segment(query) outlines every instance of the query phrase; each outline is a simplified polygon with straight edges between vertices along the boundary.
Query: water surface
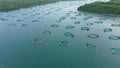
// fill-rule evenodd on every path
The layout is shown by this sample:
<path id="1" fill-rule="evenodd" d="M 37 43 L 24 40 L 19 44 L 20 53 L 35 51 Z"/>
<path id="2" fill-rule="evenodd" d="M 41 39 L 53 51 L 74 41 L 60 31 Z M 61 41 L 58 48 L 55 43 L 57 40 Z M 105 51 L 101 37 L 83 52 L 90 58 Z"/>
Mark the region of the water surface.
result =
<path id="1" fill-rule="evenodd" d="M 91 3 L 97 0 L 83 0 L 81 1 L 63 1 L 51 4 L 33 7 L 27 9 L 23 9 L 7 12 L 1 12 L 0 15 L 0 68 L 119 68 L 120 66 L 120 55 L 116 55 L 112 54 L 112 50 L 111 49 L 113 46 L 117 48 L 120 48 L 120 38 L 119 40 L 120 34 L 120 17 L 114 17 L 97 14 L 90 13 L 80 12 L 77 11 L 77 7 L 81 6 L 87 3 Z"/>

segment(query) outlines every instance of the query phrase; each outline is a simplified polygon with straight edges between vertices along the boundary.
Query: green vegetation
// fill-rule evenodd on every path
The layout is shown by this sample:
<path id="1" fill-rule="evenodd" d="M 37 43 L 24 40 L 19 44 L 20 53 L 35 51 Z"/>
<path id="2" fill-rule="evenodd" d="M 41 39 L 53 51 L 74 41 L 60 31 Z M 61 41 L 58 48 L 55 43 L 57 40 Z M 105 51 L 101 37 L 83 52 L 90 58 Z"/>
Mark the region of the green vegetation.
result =
<path id="1" fill-rule="evenodd" d="M 89 4 L 87 4 L 78 8 L 79 11 L 91 12 L 96 13 L 108 14 L 113 15 L 120 15 L 120 0 L 112 0 L 109 2 L 97 2 Z"/>
<path id="2" fill-rule="evenodd" d="M 0 12 L 5 11 L 13 10 L 17 9 L 22 8 L 33 6 L 44 4 L 49 3 L 60 1 L 61 0 L 0 0 Z"/>

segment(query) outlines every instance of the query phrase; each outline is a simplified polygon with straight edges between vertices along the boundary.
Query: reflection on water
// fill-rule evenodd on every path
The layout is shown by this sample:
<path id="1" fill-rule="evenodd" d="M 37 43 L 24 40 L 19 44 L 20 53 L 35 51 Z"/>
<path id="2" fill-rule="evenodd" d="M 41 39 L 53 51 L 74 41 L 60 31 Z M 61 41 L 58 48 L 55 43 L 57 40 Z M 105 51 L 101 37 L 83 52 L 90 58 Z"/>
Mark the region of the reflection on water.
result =
<path id="1" fill-rule="evenodd" d="M 118 68 L 120 67 L 119 63 L 120 63 L 119 53 L 120 55 L 120 25 L 119 21 L 120 17 L 115 17 L 96 14 L 91 13 L 79 12 L 77 11 L 77 7 L 84 4 L 93 2 L 98 0 L 84 0 L 80 1 L 69 1 L 61 2 L 50 4 L 40 6 L 32 7 L 27 9 L 23 9 L 7 12 L 1 12 L 0 15 L 0 64 L 4 64 L 4 65 L 0 65 L 0 68 L 7 68 L 3 66 L 6 65 L 9 68 Z"/>

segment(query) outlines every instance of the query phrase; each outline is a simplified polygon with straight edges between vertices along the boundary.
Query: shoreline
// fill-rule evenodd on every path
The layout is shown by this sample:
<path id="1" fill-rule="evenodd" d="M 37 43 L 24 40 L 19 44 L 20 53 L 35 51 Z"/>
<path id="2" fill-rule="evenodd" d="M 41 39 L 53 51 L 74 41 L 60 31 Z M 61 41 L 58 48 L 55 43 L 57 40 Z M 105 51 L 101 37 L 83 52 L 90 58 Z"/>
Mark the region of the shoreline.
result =
<path id="1" fill-rule="evenodd" d="M 115 0 L 113 1 L 114 0 L 107 2 L 96 2 L 89 4 L 87 4 L 83 6 L 78 7 L 78 11 L 81 11 L 93 13 L 98 13 L 112 16 L 120 16 L 120 2 L 116 3 L 115 4 L 116 1 Z"/>
<path id="2" fill-rule="evenodd" d="M 14 0 L 6 1 L 2 0 L 4 1 L 0 1 L 0 12 L 7 12 L 16 10 L 28 8 L 36 6 L 44 5 L 54 3 L 61 1 L 75 1 L 73 0 L 34 0 L 36 1 L 28 0 L 19 0 L 21 1 Z M 22 1 L 23 1 L 23 2 L 22 3 Z M 24 3 L 24 1 L 25 1 L 25 2 Z"/>

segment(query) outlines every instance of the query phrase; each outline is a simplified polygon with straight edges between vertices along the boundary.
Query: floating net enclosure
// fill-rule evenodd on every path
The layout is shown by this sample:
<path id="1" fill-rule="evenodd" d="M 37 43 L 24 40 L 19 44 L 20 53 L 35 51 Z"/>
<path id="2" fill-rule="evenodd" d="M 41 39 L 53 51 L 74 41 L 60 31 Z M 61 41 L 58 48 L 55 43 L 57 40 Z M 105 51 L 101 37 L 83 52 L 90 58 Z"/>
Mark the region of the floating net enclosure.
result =
<path id="1" fill-rule="evenodd" d="M 87 20 L 94 17 L 90 16 L 88 17 L 82 18 L 85 20 Z"/>
<path id="2" fill-rule="evenodd" d="M 72 26 L 67 26 L 64 28 L 69 29 L 74 29 L 76 27 Z"/>
<path id="3" fill-rule="evenodd" d="M 103 22 L 101 21 L 95 21 L 96 24 L 103 24 Z"/>
<path id="4" fill-rule="evenodd" d="M 86 17 L 89 18 L 93 18 L 93 16 L 88 16 L 90 17 Z"/>
<path id="5" fill-rule="evenodd" d="M 21 24 L 21 27 L 27 27 L 29 25 L 27 24 Z"/>
<path id="6" fill-rule="evenodd" d="M 1 21 L 5 21 L 9 19 L 1 18 L 0 19 Z"/>
<path id="7" fill-rule="evenodd" d="M 112 47 L 112 54 L 119 55 L 120 55 L 120 48 L 116 48 Z"/>
<path id="8" fill-rule="evenodd" d="M 70 13 L 66 13 L 66 15 L 64 16 L 68 17 L 72 14 Z"/>
<path id="9" fill-rule="evenodd" d="M 48 14 L 51 14 L 53 12 L 48 12 Z"/>
<path id="10" fill-rule="evenodd" d="M 16 23 L 11 23 L 7 25 L 11 27 L 13 26 L 16 26 Z"/>
<path id="11" fill-rule="evenodd" d="M 110 37 L 109 35 L 109 39 L 114 40 L 120 40 L 120 36 L 111 35 Z"/>
<path id="12" fill-rule="evenodd" d="M 77 17 L 71 17 L 71 19 L 77 19 Z"/>
<path id="13" fill-rule="evenodd" d="M 89 34 L 88 37 L 91 38 L 99 38 L 99 35 L 95 34 Z"/>
<path id="14" fill-rule="evenodd" d="M 39 39 L 35 38 L 32 43 L 34 45 L 41 45 L 43 43 L 43 39 Z"/>
<path id="15" fill-rule="evenodd" d="M 18 19 L 18 20 L 15 21 L 17 22 L 22 22 L 23 20 L 22 19 Z"/>
<path id="16" fill-rule="evenodd" d="M 81 30 L 89 31 L 90 29 L 87 27 L 81 27 Z"/>
<path id="17" fill-rule="evenodd" d="M 38 17 L 38 19 L 44 19 L 44 17 Z"/>
<path id="18" fill-rule="evenodd" d="M 78 12 L 73 12 L 73 14 L 76 14 Z"/>
<path id="19" fill-rule="evenodd" d="M 74 16 L 81 16 L 81 13 L 79 13 Z"/>
<path id="20" fill-rule="evenodd" d="M 66 32 L 63 34 L 67 37 L 72 37 L 73 39 L 74 36 L 75 35 L 70 32 Z"/>
<path id="21" fill-rule="evenodd" d="M 51 25 L 52 28 L 59 28 L 59 25 L 55 24 Z"/>
<path id="22" fill-rule="evenodd" d="M 60 20 L 65 20 L 67 18 L 65 17 L 61 17 Z"/>
<path id="23" fill-rule="evenodd" d="M 106 20 L 106 18 L 97 18 L 100 20 Z"/>
<path id="24" fill-rule="evenodd" d="M 31 15 L 31 17 L 35 17 L 37 15 Z"/>
<path id="25" fill-rule="evenodd" d="M 111 24 L 111 26 L 118 27 L 120 27 L 120 24 Z"/>
<path id="26" fill-rule="evenodd" d="M 34 15 L 40 15 L 42 13 L 37 13 Z"/>
<path id="27" fill-rule="evenodd" d="M 83 18 L 84 20 L 88 20 L 88 18 Z"/>
<path id="28" fill-rule="evenodd" d="M 66 12 L 66 15 L 70 15 L 71 13 L 72 12 L 68 12 L 67 14 Z"/>
<path id="29" fill-rule="evenodd" d="M 74 22 L 74 24 L 81 24 L 79 23 L 81 22 L 78 21 Z"/>
<path id="30" fill-rule="evenodd" d="M 43 34 L 46 35 L 50 35 L 52 33 L 49 31 L 44 31 Z"/>
<path id="31" fill-rule="evenodd" d="M 57 21 L 60 22 L 61 22 L 66 19 L 66 17 L 62 17 Z"/>
<path id="32" fill-rule="evenodd" d="M 45 13 L 44 15 L 49 15 L 49 13 Z"/>
<path id="33" fill-rule="evenodd" d="M 103 28 L 104 32 L 112 32 L 112 29 L 110 28 L 104 28 L 104 30 Z"/>
<path id="34" fill-rule="evenodd" d="M 95 25 L 93 23 L 87 23 L 87 26 Z"/>
<path id="35" fill-rule="evenodd" d="M 90 50 L 97 50 L 97 46 L 93 44 L 86 44 L 86 45 L 85 49 Z"/>
<path id="36" fill-rule="evenodd" d="M 39 22 L 39 20 L 32 20 L 32 22 Z"/>
<path id="37" fill-rule="evenodd" d="M 69 47 L 70 45 L 71 44 L 67 41 L 62 40 L 61 42 L 60 40 L 59 46 L 65 47 Z"/>

